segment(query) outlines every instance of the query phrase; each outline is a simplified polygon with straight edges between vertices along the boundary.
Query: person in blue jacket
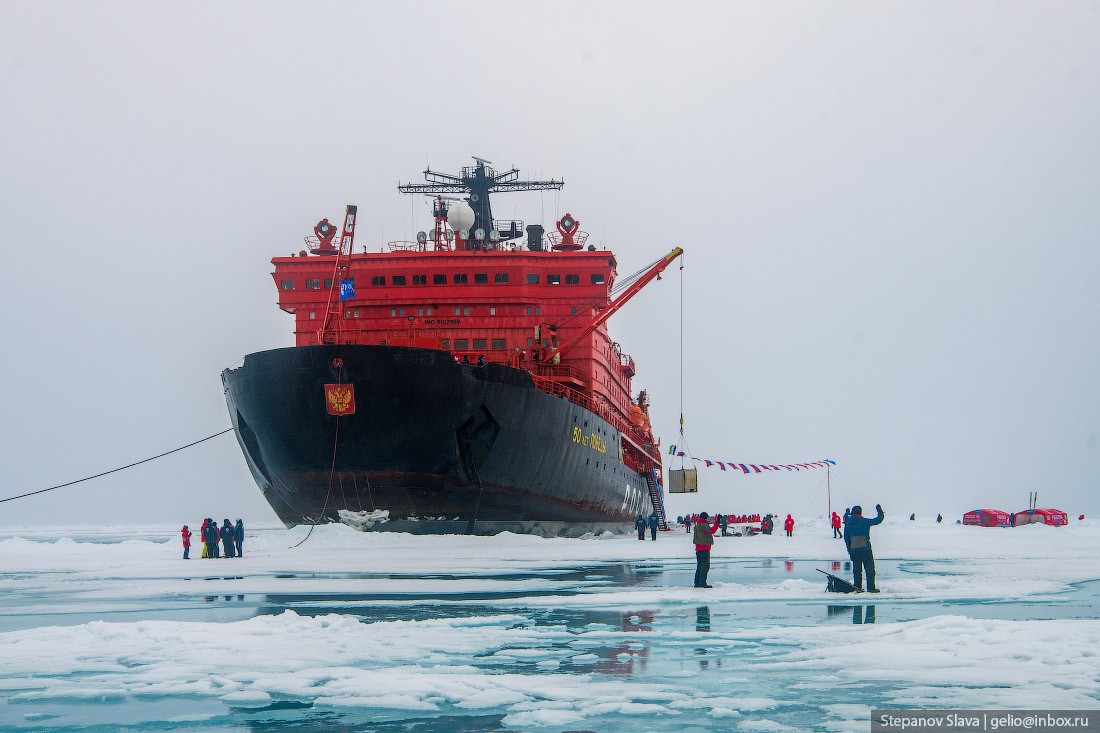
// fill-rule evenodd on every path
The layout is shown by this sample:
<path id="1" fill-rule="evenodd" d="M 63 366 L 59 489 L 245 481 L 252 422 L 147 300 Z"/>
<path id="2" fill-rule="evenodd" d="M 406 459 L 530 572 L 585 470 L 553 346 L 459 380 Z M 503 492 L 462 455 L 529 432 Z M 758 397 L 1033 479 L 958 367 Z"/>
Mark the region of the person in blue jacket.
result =
<path id="1" fill-rule="evenodd" d="M 229 519 L 225 517 L 223 526 L 219 530 L 225 558 L 235 558 L 234 528 Z"/>
<path id="2" fill-rule="evenodd" d="M 857 505 L 852 507 L 844 527 L 844 540 L 852 561 L 853 581 L 858 591 L 863 591 L 863 576 L 866 571 L 867 583 L 867 592 L 874 593 L 879 592 L 875 584 L 875 565 L 869 535 L 870 527 L 882 523 L 884 516 L 881 505 L 876 505 L 877 515 L 874 519 L 868 519 L 862 516 L 862 507 Z"/>
<path id="3" fill-rule="evenodd" d="M 657 533 L 659 525 L 659 521 L 656 513 L 652 513 L 648 520 L 648 524 L 650 531 L 652 541 L 656 541 L 657 537 Z"/>
<path id="4" fill-rule="evenodd" d="M 638 514 L 635 524 L 635 529 L 637 532 L 637 538 L 644 541 L 644 536 L 647 525 L 647 521 L 642 514 Z"/>
<path id="5" fill-rule="evenodd" d="M 234 527 L 234 541 L 237 558 L 243 557 L 244 526 L 242 519 L 238 518 Z"/>

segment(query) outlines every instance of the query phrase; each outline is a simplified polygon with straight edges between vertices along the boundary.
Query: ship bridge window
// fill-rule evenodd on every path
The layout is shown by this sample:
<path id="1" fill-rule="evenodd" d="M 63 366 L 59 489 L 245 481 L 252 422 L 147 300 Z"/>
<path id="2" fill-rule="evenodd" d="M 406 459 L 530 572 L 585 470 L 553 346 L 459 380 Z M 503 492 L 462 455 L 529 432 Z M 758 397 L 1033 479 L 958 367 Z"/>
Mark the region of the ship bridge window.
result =
<path id="1" fill-rule="evenodd" d="M 467 350 L 469 347 L 469 343 L 468 339 L 454 339 L 454 348 L 457 350 Z"/>
<path id="2" fill-rule="evenodd" d="M 453 279 L 453 284 L 468 284 L 468 274 L 454 274 Z"/>
<path id="3" fill-rule="evenodd" d="M 489 315 L 496 315 L 496 308 L 494 307 L 490 307 L 489 310 Z"/>
<path id="4" fill-rule="evenodd" d="M 325 278 L 324 281 L 324 289 L 330 289 L 332 286 L 332 279 L 330 278 Z"/>
<path id="5" fill-rule="evenodd" d="M 595 273 L 591 275 L 591 284 L 605 284 L 605 275 L 602 273 Z"/>
<path id="6" fill-rule="evenodd" d="M 417 316 L 433 316 L 433 308 L 417 308 Z"/>
<path id="7" fill-rule="evenodd" d="M 443 339 L 442 342 L 442 349 L 445 350 L 449 350 L 450 348 L 450 340 L 448 339 Z"/>
<path id="8" fill-rule="evenodd" d="M 404 286 L 407 284 L 406 280 L 406 276 L 402 275 L 396 275 L 392 277 L 392 284 L 396 286 Z"/>
<path id="9" fill-rule="evenodd" d="M 280 285 L 281 289 L 285 291 L 289 291 L 294 290 L 294 280 L 281 280 Z"/>
<path id="10" fill-rule="evenodd" d="M 447 281 L 445 274 L 433 274 L 433 285 L 445 285 Z"/>
<path id="11" fill-rule="evenodd" d="M 372 286 L 382 286 L 386 285 L 386 276 L 372 276 L 371 281 Z"/>
<path id="12" fill-rule="evenodd" d="M 494 282 L 497 284 L 507 284 L 509 280 L 508 273 L 495 273 L 494 276 Z"/>
<path id="13" fill-rule="evenodd" d="M 530 285 L 535 285 L 539 284 L 540 276 L 537 274 L 530 274 L 530 273 L 526 275 L 526 283 Z"/>
<path id="14" fill-rule="evenodd" d="M 492 349 L 497 350 L 503 350 L 507 348 L 505 339 L 492 339 Z"/>
<path id="15" fill-rule="evenodd" d="M 541 315 L 541 307 L 536 306 L 532 310 L 532 307 L 526 307 L 526 315 Z"/>
<path id="16" fill-rule="evenodd" d="M 579 274 L 567 274 L 565 277 L 565 284 L 579 284 L 580 281 Z"/>
<path id="17" fill-rule="evenodd" d="M 488 277 L 487 273 L 475 273 L 474 278 L 475 284 L 488 284 Z"/>
<path id="18" fill-rule="evenodd" d="M 307 278 L 305 281 L 305 285 L 306 289 L 310 289 L 319 290 L 321 287 L 321 279 Z"/>
<path id="19" fill-rule="evenodd" d="M 473 348 L 476 350 L 483 350 L 487 348 L 488 343 L 486 339 L 473 339 Z"/>
<path id="20" fill-rule="evenodd" d="M 413 275 L 412 277 L 413 285 L 427 285 L 427 275 Z"/>
<path id="21" fill-rule="evenodd" d="M 547 277 L 547 284 L 552 285 L 556 285 L 561 284 L 561 274 L 548 274 Z"/>

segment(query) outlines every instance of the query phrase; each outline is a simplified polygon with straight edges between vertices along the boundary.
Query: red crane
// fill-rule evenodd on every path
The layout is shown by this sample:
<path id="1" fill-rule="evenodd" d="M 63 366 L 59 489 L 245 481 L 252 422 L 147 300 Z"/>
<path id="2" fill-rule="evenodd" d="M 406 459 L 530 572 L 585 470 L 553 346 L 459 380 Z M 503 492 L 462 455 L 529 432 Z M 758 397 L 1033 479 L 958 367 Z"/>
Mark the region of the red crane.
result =
<path id="1" fill-rule="evenodd" d="M 325 315 L 319 334 L 318 342 L 324 344 L 338 343 L 341 339 L 343 330 L 342 305 L 343 297 L 338 297 L 334 307 L 333 300 L 334 293 L 342 295 L 344 285 L 342 281 L 348 270 L 347 262 L 352 252 L 357 206 L 349 204 L 347 207 L 329 291 Z M 354 293 L 354 282 L 351 286 Z"/>
<path id="2" fill-rule="evenodd" d="M 582 327 L 572 339 L 542 356 L 541 361 L 545 363 L 551 362 L 554 357 L 570 349 L 593 332 L 612 315 L 650 282 L 662 273 L 672 261 L 683 254 L 683 248 L 675 247 L 672 251 L 652 266 L 586 325 Z"/>

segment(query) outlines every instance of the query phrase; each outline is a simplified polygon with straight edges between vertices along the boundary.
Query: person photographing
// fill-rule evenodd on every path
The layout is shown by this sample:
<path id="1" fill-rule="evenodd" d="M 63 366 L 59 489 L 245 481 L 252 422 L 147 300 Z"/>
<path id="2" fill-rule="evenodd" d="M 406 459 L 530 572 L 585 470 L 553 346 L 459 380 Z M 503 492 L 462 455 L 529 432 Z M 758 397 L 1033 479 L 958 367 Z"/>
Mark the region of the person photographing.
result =
<path id="1" fill-rule="evenodd" d="M 863 591 L 863 577 L 866 572 L 867 584 L 867 592 L 878 593 L 879 591 L 875 584 L 875 565 L 870 540 L 870 527 L 880 524 L 885 519 L 881 505 L 876 505 L 877 516 L 873 519 L 863 518 L 861 506 L 857 505 L 852 507 L 844 526 L 844 541 L 852 561 L 853 581 L 858 591 Z"/>
<path id="2" fill-rule="evenodd" d="M 699 516 L 699 521 L 694 524 L 694 530 L 693 541 L 695 545 L 697 560 L 697 566 L 694 585 L 695 588 L 713 588 L 707 582 L 707 576 L 709 572 L 711 549 L 714 543 L 713 535 L 718 531 L 719 525 L 717 517 L 710 523 L 708 512 L 702 512 Z"/>

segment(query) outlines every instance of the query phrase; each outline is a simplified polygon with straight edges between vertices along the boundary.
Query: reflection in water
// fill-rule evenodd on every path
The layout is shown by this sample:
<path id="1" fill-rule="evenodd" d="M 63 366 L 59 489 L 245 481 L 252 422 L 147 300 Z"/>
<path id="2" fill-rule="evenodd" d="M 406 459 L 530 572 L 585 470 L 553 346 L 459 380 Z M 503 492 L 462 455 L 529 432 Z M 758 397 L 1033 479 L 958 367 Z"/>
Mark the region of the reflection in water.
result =
<path id="1" fill-rule="evenodd" d="M 865 606 L 861 605 L 829 605 L 827 608 L 827 617 L 830 618 L 843 614 L 850 610 L 852 614 L 852 623 L 857 625 L 864 624 L 871 624 L 875 623 L 876 617 L 876 607 L 872 605 Z"/>
<path id="2" fill-rule="evenodd" d="M 593 672 L 617 675 L 629 675 L 646 672 L 650 650 L 648 644 L 641 644 L 632 639 L 616 645 L 600 648 L 593 648 L 592 652 L 597 654 L 602 658 L 593 667 Z M 623 612 L 620 617 L 619 630 L 625 632 L 651 632 L 655 615 L 654 611 Z"/>
<path id="3" fill-rule="evenodd" d="M 875 616 L 876 612 L 874 604 L 865 607 L 861 606 L 856 606 L 853 610 L 853 624 L 871 624 L 875 623 Z"/>
<path id="4" fill-rule="evenodd" d="M 794 569 L 794 562 L 789 560 L 784 562 L 786 572 L 792 572 Z"/>
<path id="5" fill-rule="evenodd" d="M 711 632 L 711 617 L 709 606 L 696 607 L 696 631 L 701 632 Z M 708 649 L 704 647 L 697 647 L 694 653 L 700 657 L 699 662 L 700 670 L 705 670 L 709 668 L 710 659 L 708 657 Z M 721 657 L 715 659 L 716 666 L 721 668 Z"/>
<path id="6" fill-rule="evenodd" d="M 701 632 L 711 632 L 711 618 L 709 608 L 708 606 L 696 607 L 696 631 Z"/>

